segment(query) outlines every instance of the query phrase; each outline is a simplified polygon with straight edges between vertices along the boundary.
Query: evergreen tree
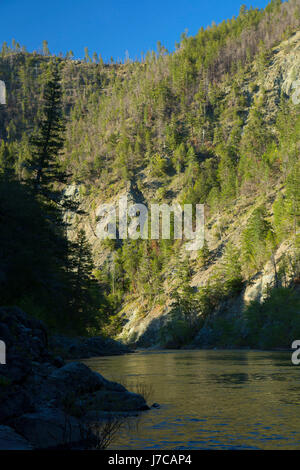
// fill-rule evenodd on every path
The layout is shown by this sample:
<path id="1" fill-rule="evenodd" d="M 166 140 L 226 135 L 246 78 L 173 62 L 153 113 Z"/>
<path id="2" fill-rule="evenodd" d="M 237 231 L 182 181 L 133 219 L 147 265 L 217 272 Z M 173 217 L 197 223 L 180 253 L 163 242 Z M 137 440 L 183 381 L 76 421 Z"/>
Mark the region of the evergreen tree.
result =
<path id="1" fill-rule="evenodd" d="M 89 51 L 87 47 L 85 47 L 84 50 L 85 56 L 84 58 L 85 62 L 90 63 L 91 61 L 91 59 L 89 55 Z"/>
<path id="2" fill-rule="evenodd" d="M 45 39 L 43 42 L 43 55 L 46 56 L 50 55 L 50 52 L 48 47 L 48 43 Z"/>
<path id="3" fill-rule="evenodd" d="M 71 315 L 71 321 L 70 326 L 74 321 L 76 326 L 83 329 L 87 326 L 95 325 L 100 316 L 100 308 L 103 301 L 98 283 L 93 274 L 94 269 L 94 265 L 91 252 L 91 248 L 87 240 L 84 230 L 80 229 L 77 234 L 76 239 L 71 245 L 69 252 L 69 260 L 68 265 L 69 269 L 69 273 L 72 279 L 72 299 L 70 307 Z"/>
<path id="4" fill-rule="evenodd" d="M 199 253 L 198 258 L 201 266 L 206 267 L 209 261 L 211 254 L 210 256 L 210 251 L 206 240 L 204 240 L 204 242 L 203 246 L 199 251 Z"/>
<path id="5" fill-rule="evenodd" d="M 50 199 L 54 198 L 53 188 L 53 183 L 62 183 L 66 181 L 66 175 L 61 169 L 57 158 L 64 145 L 64 132 L 65 128 L 62 115 L 62 95 L 58 63 L 52 62 L 47 73 L 47 81 L 44 88 L 43 99 L 43 108 L 41 112 L 42 116 L 39 125 L 37 133 L 31 138 L 32 154 L 32 161 L 30 162 L 29 169 L 32 174 L 32 183 L 35 194 L 41 194 Z"/>
<path id="6" fill-rule="evenodd" d="M 239 250 L 229 241 L 226 246 L 221 269 L 225 280 L 224 286 L 226 294 L 235 295 L 242 290 L 243 284 L 242 270 L 241 261 L 241 254 Z"/>
<path id="7" fill-rule="evenodd" d="M 191 271 L 188 258 L 186 258 L 183 260 L 178 262 L 177 268 L 176 279 L 176 286 L 171 296 L 173 300 L 172 309 L 183 315 L 183 317 L 188 323 L 191 328 L 197 315 L 199 308 L 198 302 L 195 293 L 194 288 L 190 285 L 191 277 Z"/>
<path id="8" fill-rule="evenodd" d="M 300 184 L 299 186 L 300 178 L 300 162 L 298 161 L 292 168 L 291 172 L 288 176 L 286 186 L 287 209 L 291 220 L 292 230 L 294 237 L 296 237 L 297 231 L 299 227 L 300 215 Z"/>
<path id="9" fill-rule="evenodd" d="M 6 181 L 14 177 L 15 175 L 15 167 L 14 169 L 15 160 L 13 152 L 13 148 L 3 141 L 1 141 L 0 144 L 0 173 Z"/>
<path id="10" fill-rule="evenodd" d="M 272 230 L 272 226 L 267 217 L 267 213 L 264 207 L 261 206 L 254 210 L 248 221 L 246 228 L 242 235 L 242 249 L 245 266 L 251 269 L 260 269 L 265 261 L 267 261 L 268 253 L 266 249 L 268 236 Z"/>

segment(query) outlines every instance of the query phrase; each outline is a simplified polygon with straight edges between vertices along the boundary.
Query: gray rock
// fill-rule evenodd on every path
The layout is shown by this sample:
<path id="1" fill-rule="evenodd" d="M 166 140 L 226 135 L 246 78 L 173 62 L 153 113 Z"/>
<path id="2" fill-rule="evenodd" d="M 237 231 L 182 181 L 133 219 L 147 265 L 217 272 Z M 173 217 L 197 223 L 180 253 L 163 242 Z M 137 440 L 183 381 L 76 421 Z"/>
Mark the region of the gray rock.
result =
<path id="1" fill-rule="evenodd" d="M 0 422 L 5 423 L 9 420 L 18 416 L 21 414 L 31 411 L 33 406 L 30 395 L 19 386 L 11 388 L 7 387 L 4 387 L 9 389 L 2 391 L 0 386 Z"/>
<path id="2" fill-rule="evenodd" d="M 141 395 L 133 393 L 127 391 L 123 392 L 100 390 L 91 395 L 86 399 L 85 404 L 85 409 L 89 410 L 102 411 L 119 412 L 140 411 L 149 409 L 144 398 Z"/>
<path id="3" fill-rule="evenodd" d="M 0 450 L 32 450 L 32 446 L 21 436 L 16 433 L 12 428 L 8 426 L 0 425 Z"/>
<path id="4" fill-rule="evenodd" d="M 47 335 L 45 327 L 40 321 L 28 316 L 17 307 L 0 307 L 0 326 L 1 338 L 5 343 L 7 356 L 6 361 L 6 365 L 1 366 L 1 375 L 13 384 L 21 384 L 30 374 L 32 370 L 32 361 L 36 361 L 41 362 L 49 360 L 49 354 L 47 350 Z"/>
<path id="5" fill-rule="evenodd" d="M 2 428 L 3 445 L 0 438 L 0 445 L 9 448 L 20 445 L 20 448 L 39 448 L 76 447 L 86 443 L 90 443 L 93 437 L 86 425 L 88 421 L 83 419 L 88 410 L 110 414 L 116 411 L 124 415 L 148 408 L 143 397 L 130 393 L 120 384 L 106 380 L 103 376 L 98 373 L 94 372 L 81 362 L 66 363 L 60 358 L 48 352 L 47 333 L 42 323 L 29 317 L 18 308 L 0 308 L 0 327 L 1 339 L 6 342 L 7 358 L 6 364 L 1 365 L 0 374 L 0 423 L 7 426 Z M 92 405 L 89 409 L 86 405 L 87 401 Z M 22 436 L 21 441 L 17 439 L 18 435 Z M 100 344 L 104 344 L 102 338 Z"/>
<path id="6" fill-rule="evenodd" d="M 77 443 L 82 441 L 84 437 L 84 429 L 79 420 L 66 414 L 59 409 L 53 408 L 43 408 L 36 412 L 23 415 L 16 419 L 13 423 L 14 428 L 37 449 L 64 447 L 68 447 L 72 444 Z"/>
<path id="7" fill-rule="evenodd" d="M 64 393 L 70 392 L 79 395 L 88 393 L 103 389 L 122 392 L 126 390 L 122 385 L 107 380 L 98 373 L 92 371 L 84 364 L 77 362 L 72 362 L 59 369 L 58 369 L 51 373 L 48 379 L 48 383 L 55 385 L 56 389 Z"/>
<path id="8" fill-rule="evenodd" d="M 82 417 L 82 421 L 88 424 L 89 425 L 93 424 L 97 424 L 100 422 L 107 422 L 112 421 L 116 419 L 121 420 L 125 418 L 132 417 L 138 417 L 140 413 L 140 411 L 103 411 L 90 410 Z"/>

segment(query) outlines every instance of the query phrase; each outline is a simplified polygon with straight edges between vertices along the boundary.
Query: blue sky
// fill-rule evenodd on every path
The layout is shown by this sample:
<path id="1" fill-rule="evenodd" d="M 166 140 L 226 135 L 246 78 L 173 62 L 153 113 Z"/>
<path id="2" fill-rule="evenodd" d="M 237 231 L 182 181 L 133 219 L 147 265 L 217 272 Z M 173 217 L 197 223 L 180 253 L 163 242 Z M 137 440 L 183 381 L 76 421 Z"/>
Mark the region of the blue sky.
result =
<path id="1" fill-rule="evenodd" d="M 201 26 L 205 27 L 213 21 L 217 23 L 238 14 L 241 4 L 261 8 L 267 6 L 268 0 L 152 0 L 105 0 L 51 0 L 0 0 L 0 16 L 1 20 L 0 35 L 0 44 L 4 41 L 11 43 L 13 38 L 30 51 L 41 49 L 43 40 L 47 39 L 51 53 L 67 52 L 71 49 L 76 57 L 81 58 L 84 54 L 84 48 L 88 47 L 91 56 L 94 51 L 101 54 L 105 61 L 111 58 L 124 60 L 126 50 L 131 58 L 140 57 L 142 52 L 155 49 L 158 39 L 170 51 L 174 49 L 175 42 L 179 42 L 181 33 L 188 29 L 188 35 L 195 35 Z"/>

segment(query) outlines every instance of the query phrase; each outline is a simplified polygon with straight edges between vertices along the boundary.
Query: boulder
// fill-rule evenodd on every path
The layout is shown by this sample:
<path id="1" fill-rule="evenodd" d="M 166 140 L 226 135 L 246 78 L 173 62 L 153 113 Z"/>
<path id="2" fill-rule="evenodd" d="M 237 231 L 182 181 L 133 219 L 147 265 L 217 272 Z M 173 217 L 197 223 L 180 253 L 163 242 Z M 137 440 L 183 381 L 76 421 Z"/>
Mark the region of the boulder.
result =
<path id="1" fill-rule="evenodd" d="M 52 359 L 47 350 L 47 334 L 45 326 L 39 320 L 29 317 L 20 309 L 16 307 L 0 307 L 0 339 L 5 342 L 6 348 L 6 365 L 2 365 L 0 373 L 3 381 L 5 379 L 14 384 L 21 384 L 30 374 L 32 370 L 32 361 L 41 362 Z"/>
<path id="2" fill-rule="evenodd" d="M 88 428 L 87 421 L 83 419 L 89 410 L 98 412 L 121 413 L 137 412 L 148 408 L 143 397 L 130 393 L 120 384 L 107 380 L 101 375 L 80 362 L 73 362 L 65 364 L 62 358 L 55 356 L 48 351 L 47 334 L 42 323 L 28 316 L 18 308 L 10 307 L 0 308 L 0 339 L 5 342 L 6 356 L 6 364 L 0 364 L 0 422 L 3 426 L 0 436 L 0 448 L 30 448 L 42 449 L 47 448 L 72 448 L 91 443 L 95 437 Z M 99 419 L 106 419 L 103 415 Z M 86 407 L 89 401 L 90 408 Z"/>
<path id="3" fill-rule="evenodd" d="M 103 376 L 98 373 L 94 372 L 82 363 L 76 362 L 72 362 L 51 373 L 48 379 L 48 383 L 54 385 L 56 389 L 64 394 L 71 393 L 78 395 L 89 393 L 102 389 L 114 391 L 123 392 L 126 390 L 123 386 L 117 383 L 106 380 Z"/>
<path id="4" fill-rule="evenodd" d="M 111 422 L 115 420 L 120 420 L 121 422 L 124 418 L 133 417 L 138 417 L 141 411 L 111 411 L 97 410 L 91 410 L 86 412 L 82 419 L 83 422 L 87 423 L 88 426 L 91 426 L 91 424 L 98 424 L 102 422 Z"/>
<path id="5" fill-rule="evenodd" d="M 90 411 L 99 411 L 122 412 L 141 411 L 149 409 L 144 398 L 141 395 L 127 391 L 123 392 L 103 390 L 101 390 L 94 393 L 88 397 L 84 402 L 84 408 Z"/>
<path id="6" fill-rule="evenodd" d="M 16 417 L 25 412 L 32 411 L 33 405 L 30 394 L 23 390 L 20 386 L 16 386 L 12 388 L 8 387 L 0 387 L 0 423 L 6 423 L 11 419 Z"/>
<path id="7" fill-rule="evenodd" d="M 81 442 L 84 438 L 85 429 L 79 420 L 66 414 L 62 410 L 54 408 L 42 408 L 36 412 L 22 415 L 13 422 L 13 426 L 19 434 L 32 443 L 34 447 L 38 449 L 63 447 L 65 448 L 73 444 Z"/>
<path id="8" fill-rule="evenodd" d="M 32 446 L 21 436 L 15 432 L 12 428 L 8 426 L 0 425 L 0 450 L 32 450 Z"/>

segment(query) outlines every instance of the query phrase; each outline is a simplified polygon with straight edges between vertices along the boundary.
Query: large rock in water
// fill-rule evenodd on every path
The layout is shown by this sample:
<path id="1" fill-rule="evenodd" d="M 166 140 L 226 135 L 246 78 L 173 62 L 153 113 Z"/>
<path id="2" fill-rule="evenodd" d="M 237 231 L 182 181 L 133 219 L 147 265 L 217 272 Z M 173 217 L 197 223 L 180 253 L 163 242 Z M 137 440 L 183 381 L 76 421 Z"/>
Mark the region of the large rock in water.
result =
<path id="1" fill-rule="evenodd" d="M 126 390 L 123 386 L 117 383 L 106 380 L 103 376 L 98 373 L 94 372 L 82 363 L 76 362 L 72 362 L 52 372 L 48 379 L 48 383 L 54 385 L 59 392 L 66 393 L 71 392 L 77 395 L 89 393 L 102 389 L 114 391 L 123 392 Z"/>
<path id="2" fill-rule="evenodd" d="M 126 391 L 122 392 L 105 390 L 101 390 L 89 396 L 83 402 L 86 409 L 90 411 L 100 411 L 121 412 L 125 412 L 140 411 L 149 410 L 145 400 L 141 395 L 134 393 Z"/>

